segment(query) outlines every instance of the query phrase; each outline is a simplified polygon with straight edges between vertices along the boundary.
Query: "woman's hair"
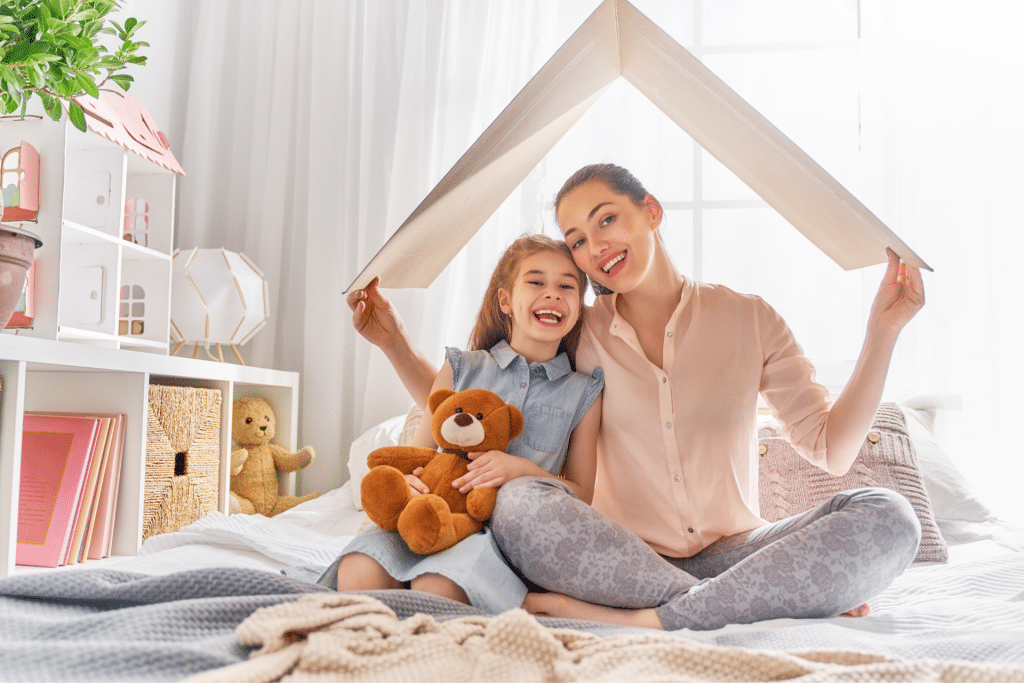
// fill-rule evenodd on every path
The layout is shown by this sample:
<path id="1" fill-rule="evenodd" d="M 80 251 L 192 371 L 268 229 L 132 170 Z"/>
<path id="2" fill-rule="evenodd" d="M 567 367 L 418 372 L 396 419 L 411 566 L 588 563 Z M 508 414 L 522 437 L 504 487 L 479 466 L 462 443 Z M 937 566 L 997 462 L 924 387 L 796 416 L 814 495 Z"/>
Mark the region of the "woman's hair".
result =
<path id="1" fill-rule="evenodd" d="M 501 311 L 498 292 L 502 288 L 511 296 L 521 264 L 525 259 L 538 253 L 549 251 L 564 255 L 571 264 L 578 286 L 578 294 L 580 298 L 580 315 L 574 327 L 561 340 L 558 350 L 566 352 L 575 370 L 575 356 L 583 321 L 583 299 L 588 279 L 573 261 L 571 252 L 565 243 L 540 234 L 520 236 L 505 251 L 494 270 L 484 296 L 476 323 L 470 335 L 468 346 L 469 350 L 487 350 L 500 340 L 511 341 L 512 319 Z"/>
<path id="2" fill-rule="evenodd" d="M 620 166 L 609 163 L 601 163 L 586 166 L 580 169 L 567 179 L 555 196 L 554 203 L 554 209 L 556 221 L 559 207 L 565 196 L 580 186 L 590 181 L 595 180 L 605 183 L 613 192 L 629 197 L 636 206 L 640 206 L 649 194 L 641 182 L 628 170 Z M 612 293 L 612 290 L 587 277 L 596 294 L 603 295 Z"/>
<path id="3" fill-rule="evenodd" d="M 565 196 L 580 186 L 592 180 L 597 180 L 605 183 L 613 192 L 627 196 L 638 206 L 642 204 L 648 193 L 644 186 L 629 170 L 611 163 L 601 163 L 586 166 L 580 169 L 567 179 L 555 196 L 554 203 L 554 208 L 556 219 L 559 206 Z"/>

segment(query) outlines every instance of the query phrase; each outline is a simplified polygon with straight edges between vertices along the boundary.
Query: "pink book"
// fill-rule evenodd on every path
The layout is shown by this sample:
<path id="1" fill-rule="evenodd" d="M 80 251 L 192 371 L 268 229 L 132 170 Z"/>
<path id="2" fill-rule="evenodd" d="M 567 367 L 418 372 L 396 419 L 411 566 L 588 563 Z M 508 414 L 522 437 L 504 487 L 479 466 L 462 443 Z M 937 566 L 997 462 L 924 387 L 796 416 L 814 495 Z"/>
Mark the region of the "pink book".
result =
<path id="1" fill-rule="evenodd" d="M 74 564 L 78 562 L 84 542 L 86 532 L 93 514 L 100 474 L 105 463 L 106 448 L 111 425 L 113 420 L 107 417 L 95 416 L 100 418 L 100 430 L 95 441 L 90 465 L 73 528 L 72 536 L 65 558 L 65 564 Z"/>
<path id="2" fill-rule="evenodd" d="M 125 428 L 126 414 L 115 415 L 110 448 L 107 457 L 107 462 L 102 483 L 99 489 L 94 522 L 92 526 L 87 554 L 88 559 L 99 559 L 110 556 L 112 547 L 113 531 L 122 458 L 125 439 Z"/>
<path id="3" fill-rule="evenodd" d="M 100 419 L 92 418 L 24 415 L 23 426 L 21 474 L 19 493 L 17 564 L 51 567 L 59 566 L 64 558 L 79 506 L 100 424 Z"/>

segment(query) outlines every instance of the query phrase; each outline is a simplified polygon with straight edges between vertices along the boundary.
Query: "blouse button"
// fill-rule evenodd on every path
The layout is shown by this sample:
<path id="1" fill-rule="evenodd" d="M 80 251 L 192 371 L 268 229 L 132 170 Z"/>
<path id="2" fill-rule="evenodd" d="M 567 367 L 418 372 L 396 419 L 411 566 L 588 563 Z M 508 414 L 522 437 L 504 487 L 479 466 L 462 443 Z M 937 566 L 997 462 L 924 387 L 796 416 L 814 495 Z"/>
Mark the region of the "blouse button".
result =
<path id="1" fill-rule="evenodd" d="M 677 475 L 674 476 L 674 480 L 677 482 L 680 482 L 681 480 L 681 476 L 677 474 Z"/>
<path id="2" fill-rule="evenodd" d="M 761 456 L 763 456 L 767 453 L 768 449 L 767 445 L 763 444 L 762 443 L 759 447 L 758 451 Z"/>
<path id="3" fill-rule="evenodd" d="M 880 440 L 880 436 L 876 433 L 869 433 L 868 436 L 868 440 L 872 443 L 876 443 Z"/>
<path id="4" fill-rule="evenodd" d="M 663 377 L 662 379 L 662 383 L 667 383 L 667 377 Z"/>
<path id="5" fill-rule="evenodd" d="M 694 533 L 694 529 L 691 527 L 687 529 L 689 533 Z"/>
<path id="6" fill-rule="evenodd" d="M 672 337 L 673 336 L 673 332 L 668 332 L 667 335 L 668 337 Z"/>
<path id="7" fill-rule="evenodd" d="M 521 388 L 526 388 L 527 384 L 528 383 L 525 382 L 521 383 Z"/>
<path id="8" fill-rule="evenodd" d="M 672 423 L 670 422 L 666 422 L 666 427 L 667 429 L 671 429 L 672 427 Z"/>

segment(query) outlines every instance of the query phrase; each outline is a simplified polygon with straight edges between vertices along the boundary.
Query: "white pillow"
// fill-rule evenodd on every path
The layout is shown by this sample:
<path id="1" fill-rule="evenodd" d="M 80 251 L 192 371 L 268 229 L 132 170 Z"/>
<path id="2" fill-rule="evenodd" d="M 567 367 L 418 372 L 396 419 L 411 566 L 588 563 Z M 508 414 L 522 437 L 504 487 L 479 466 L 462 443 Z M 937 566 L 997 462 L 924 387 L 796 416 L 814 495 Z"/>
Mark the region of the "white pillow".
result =
<path id="1" fill-rule="evenodd" d="M 423 413 L 421 409 L 414 405 L 407 413 L 390 418 L 371 428 L 355 439 L 351 444 L 348 465 L 353 503 L 357 510 L 362 510 L 360 488 L 361 480 L 368 472 L 367 457 L 375 449 L 388 446 L 407 445 L 411 442 Z"/>
<path id="2" fill-rule="evenodd" d="M 986 522 L 994 519 L 992 512 L 977 498 L 971 486 L 936 440 L 934 434 L 935 411 L 928 409 L 916 409 L 901 405 L 901 409 L 905 416 L 908 430 L 914 445 L 924 485 L 930 500 L 935 520 L 958 520 L 970 522 Z"/>

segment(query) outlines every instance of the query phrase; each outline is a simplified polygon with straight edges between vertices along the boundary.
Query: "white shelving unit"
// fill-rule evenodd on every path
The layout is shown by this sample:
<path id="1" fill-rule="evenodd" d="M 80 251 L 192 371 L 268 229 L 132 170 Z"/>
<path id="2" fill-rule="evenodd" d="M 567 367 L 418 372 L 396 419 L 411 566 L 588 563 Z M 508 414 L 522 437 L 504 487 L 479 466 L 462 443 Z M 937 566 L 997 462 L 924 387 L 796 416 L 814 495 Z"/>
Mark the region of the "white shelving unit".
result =
<path id="1" fill-rule="evenodd" d="M 35 251 L 35 315 L 32 328 L 0 333 L 0 576 L 23 571 L 49 571 L 53 569 L 16 566 L 18 508 L 24 411 L 35 410 L 126 414 L 128 419 L 114 532 L 113 555 L 134 556 L 142 543 L 149 385 L 158 384 L 220 389 L 222 398 L 219 488 L 219 510 L 228 511 L 232 403 L 237 398 L 256 395 L 270 401 L 279 422 L 275 443 L 295 451 L 297 434 L 298 374 L 209 361 L 169 356 L 171 284 L 176 179 L 181 170 L 148 113 L 116 95 L 95 103 L 89 131 L 80 132 L 66 120 L 55 122 L 39 115 L 0 119 L 0 154 L 28 142 L 39 154 L 39 209 L 35 219 L 21 225 L 40 237 L 44 245 Z M 279 475 L 283 492 L 295 494 L 295 473 Z M 95 560 L 70 567 L 95 566 Z"/>
<path id="2" fill-rule="evenodd" d="M 26 410 L 36 410 L 126 413 L 128 419 L 120 488 L 115 521 L 113 552 L 114 557 L 135 556 L 142 543 L 148 389 L 150 384 L 217 388 L 222 393 L 219 510 L 227 512 L 231 439 L 231 409 L 234 399 L 255 395 L 269 400 L 279 421 L 275 443 L 296 451 L 299 373 L 288 372 L 126 350 L 0 334 L 0 576 L 27 571 L 55 571 L 43 568 L 15 566 L 23 415 Z M 295 474 L 281 475 L 282 491 L 295 494 Z M 68 567 L 89 567 L 105 560 L 88 562 Z"/>

